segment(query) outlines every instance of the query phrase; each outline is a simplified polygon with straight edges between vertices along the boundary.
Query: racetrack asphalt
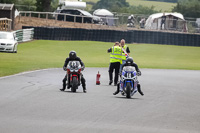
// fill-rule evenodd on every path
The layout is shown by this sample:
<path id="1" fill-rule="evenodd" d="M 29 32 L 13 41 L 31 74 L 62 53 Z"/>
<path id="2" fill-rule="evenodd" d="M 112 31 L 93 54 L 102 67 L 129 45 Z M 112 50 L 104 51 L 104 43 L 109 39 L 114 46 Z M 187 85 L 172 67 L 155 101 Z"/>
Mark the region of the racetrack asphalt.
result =
<path id="1" fill-rule="evenodd" d="M 154 69 L 141 69 L 142 73 L 139 79 L 144 95 L 143 97 L 137 92 L 130 100 L 119 94 L 115 96 L 111 94 L 116 90 L 116 86 L 108 86 L 108 68 L 86 68 L 83 74 L 86 79 L 87 89 L 87 93 L 82 93 L 82 87 L 78 88 L 77 93 L 71 93 L 69 89 L 62 93 L 59 89 L 62 87 L 62 80 L 65 74 L 65 72 L 60 68 L 56 68 L 23 73 L 11 76 L 3 77 L 0 78 L 0 132 L 3 133 L 84 133 L 128 133 L 132 132 L 141 133 L 200 133 L 200 71 L 192 70 L 176 70 Z M 96 75 L 99 70 L 101 75 L 101 85 L 96 85 Z"/>

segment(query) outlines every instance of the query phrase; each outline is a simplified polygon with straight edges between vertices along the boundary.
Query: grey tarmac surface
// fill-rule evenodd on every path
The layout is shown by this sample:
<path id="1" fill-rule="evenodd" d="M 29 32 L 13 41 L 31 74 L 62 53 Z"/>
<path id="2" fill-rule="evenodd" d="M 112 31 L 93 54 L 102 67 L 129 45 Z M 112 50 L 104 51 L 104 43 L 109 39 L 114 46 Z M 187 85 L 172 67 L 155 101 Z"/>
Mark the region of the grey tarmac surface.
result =
<path id="1" fill-rule="evenodd" d="M 62 80 L 65 74 L 65 73 L 61 68 L 57 68 L 19 74 L 13 76 L 3 77 L 0 78 L 0 133 L 133 133 L 131 132 L 140 133 L 200 133 L 200 71 L 184 70 L 141 69 L 142 75 L 139 79 L 142 86 L 142 89 L 145 95 L 143 97 L 137 92 L 131 99 L 127 99 L 119 94 L 116 96 L 111 95 L 116 89 L 114 85 L 108 86 L 108 68 L 86 68 L 83 74 L 86 79 L 88 93 L 83 93 L 80 86 L 76 93 L 71 93 L 69 89 L 62 93 L 59 89 L 62 87 Z M 101 77 L 101 85 L 96 85 L 96 75 L 98 71 L 100 71 Z"/>

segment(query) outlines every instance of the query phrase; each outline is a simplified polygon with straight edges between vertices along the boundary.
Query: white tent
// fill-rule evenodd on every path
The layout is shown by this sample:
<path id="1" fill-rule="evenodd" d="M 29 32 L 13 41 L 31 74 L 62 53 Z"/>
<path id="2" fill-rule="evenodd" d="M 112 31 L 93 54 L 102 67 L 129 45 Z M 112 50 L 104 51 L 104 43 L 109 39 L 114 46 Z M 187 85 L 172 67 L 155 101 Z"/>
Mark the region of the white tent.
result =
<path id="1" fill-rule="evenodd" d="M 176 30 L 187 31 L 187 26 L 185 22 L 186 22 L 182 14 L 178 13 L 165 13 L 166 18 L 165 27 L 168 30 Z M 145 29 L 160 29 L 161 27 L 161 18 L 163 15 L 163 13 L 158 13 L 150 15 L 146 21 L 145 25 Z"/>
<path id="2" fill-rule="evenodd" d="M 94 11 L 93 14 L 97 16 L 114 16 L 114 14 L 109 11 L 105 9 L 98 9 Z"/>
<path id="3" fill-rule="evenodd" d="M 115 24 L 114 19 L 114 14 L 109 11 L 105 9 L 98 9 L 94 11 L 93 14 L 93 15 L 101 17 L 103 21 L 106 25 L 113 26 Z"/>

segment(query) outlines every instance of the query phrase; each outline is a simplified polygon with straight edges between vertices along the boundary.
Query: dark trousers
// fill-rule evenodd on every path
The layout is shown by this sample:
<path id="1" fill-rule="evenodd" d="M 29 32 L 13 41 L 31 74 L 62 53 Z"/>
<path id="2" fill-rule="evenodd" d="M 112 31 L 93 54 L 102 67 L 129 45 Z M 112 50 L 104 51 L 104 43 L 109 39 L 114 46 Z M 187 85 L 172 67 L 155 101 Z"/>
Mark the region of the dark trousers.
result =
<path id="1" fill-rule="evenodd" d="M 164 29 L 166 29 L 165 26 L 165 22 L 161 22 L 161 27 L 160 28 L 162 31 L 162 27 L 164 24 Z"/>
<path id="2" fill-rule="evenodd" d="M 118 80 L 118 76 L 120 67 L 120 62 L 116 62 L 114 63 L 110 63 L 109 69 L 108 73 L 109 71 L 109 77 L 110 81 L 113 81 L 113 72 L 115 69 L 115 73 L 114 84 L 117 84 Z"/>
<path id="3" fill-rule="evenodd" d="M 63 80 L 63 89 L 67 88 L 66 87 L 66 81 L 68 80 L 68 87 L 70 84 L 70 79 L 69 75 L 66 74 L 66 75 Z M 84 77 L 83 78 L 83 74 L 81 74 L 81 83 L 84 90 L 86 89 L 86 82 L 85 84 L 86 81 Z M 67 78 L 68 78 L 69 79 L 67 79 Z"/>

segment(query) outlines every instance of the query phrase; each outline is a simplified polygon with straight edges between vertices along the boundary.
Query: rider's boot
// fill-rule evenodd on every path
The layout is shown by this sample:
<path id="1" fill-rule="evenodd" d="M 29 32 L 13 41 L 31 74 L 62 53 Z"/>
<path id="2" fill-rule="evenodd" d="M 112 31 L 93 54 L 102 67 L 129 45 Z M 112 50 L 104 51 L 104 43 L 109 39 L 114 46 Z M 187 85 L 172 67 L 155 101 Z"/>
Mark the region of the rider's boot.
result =
<path id="1" fill-rule="evenodd" d="M 114 95 L 115 95 L 119 93 L 120 91 L 119 90 L 120 84 L 118 82 L 117 87 L 116 93 L 115 91 L 113 94 Z"/>
<path id="2" fill-rule="evenodd" d="M 109 84 L 110 86 L 113 82 L 111 79 L 109 82 Z"/>
<path id="3" fill-rule="evenodd" d="M 63 81 L 63 87 L 64 88 L 60 89 L 60 91 L 64 91 L 66 88 L 66 78 L 64 78 Z"/>
<path id="4" fill-rule="evenodd" d="M 84 77 L 83 76 L 82 74 L 81 77 L 82 75 L 81 80 L 83 91 L 85 93 L 87 93 L 86 86 L 86 81 Z"/>
<path id="5" fill-rule="evenodd" d="M 83 92 L 86 93 L 87 93 L 86 86 L 82 86 L 83 88 Z"/>
<path id="6" fill-rule="evenodd" d="M 67 87 L 67 89 L 70 89 L 70 84 L 68 82 Z"/>
<path id="7" fill-rule="evenodd" d="M 63 84 L 63 88 L 61 89 L 60 90 L 60 91 L 64 91 L 66 89 L 66 85 Z"/>
<path id="8" fill-rule="evenodd" d="M 68 80 L 67 85 L 67 89 L 70 89 L 71 85 L 70 87 L 70 79 L 68 75 L 68 79 L 67 82 Z"/>
<path id="9" fill-rule="evenodd" d="M 140 93 L 143 97 L 144 93 L 141 91 L 141 87 L 139 83 L 137 86 L 139 94 Z"/>

